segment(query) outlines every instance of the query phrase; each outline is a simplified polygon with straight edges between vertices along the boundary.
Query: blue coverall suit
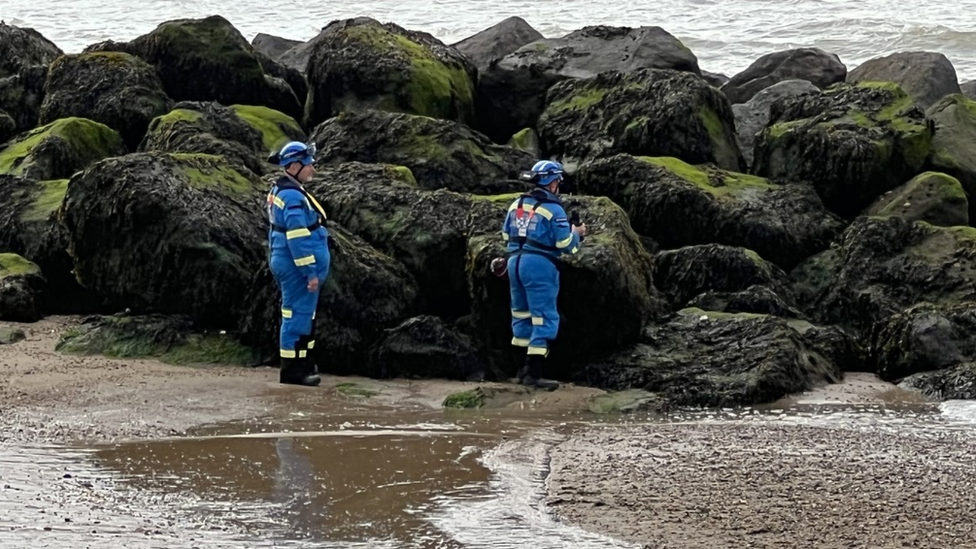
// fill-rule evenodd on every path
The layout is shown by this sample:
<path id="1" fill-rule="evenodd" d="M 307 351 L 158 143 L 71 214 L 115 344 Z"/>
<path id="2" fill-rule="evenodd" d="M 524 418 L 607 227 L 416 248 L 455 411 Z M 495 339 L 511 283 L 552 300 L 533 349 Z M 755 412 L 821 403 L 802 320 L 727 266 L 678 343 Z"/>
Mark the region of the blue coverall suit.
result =
<path id="1" fill-rule="evenodd" d="M 556 306 L 560 284 L 559 271 L 556 264 L 561 256 L 579 253 L 580 244 L 579 235 L 572 231 L 570 222 L 559 198 L 545 189 L 536 189 L 513 202 L 508 211 L 502 230 L 509 254 L 508 265 L 508 276 L 510 283 L 513 334 L 512 345 L 527 348 L 527 356 L 547 357 L 549 353 L 548 342 L 556 338 L 559 326 L 559 317 Z"/>
<path id="2" fill-rule="evenodd" d="M 305 194 L 297 181 L 286 175 L 278 179 L 268 195 L 268 215 L 271 226 L 269 231 L 270 267 L 281 291 L 282 297 L 280 340 L 280 356 L 284 359 L 298 359 L 300 366 L 296 375 L 314 373 L 314 365 L 307 353 L 315 346 L 313 323 L 320 291 L 329 273 L 331 257 L 328 245 L 328 232 L 325 226 L 325 212 L 313 197 Z M 316 290 L 309 291 L 307 285 L 311 278 L 318 278 L 320 284 Z"/>

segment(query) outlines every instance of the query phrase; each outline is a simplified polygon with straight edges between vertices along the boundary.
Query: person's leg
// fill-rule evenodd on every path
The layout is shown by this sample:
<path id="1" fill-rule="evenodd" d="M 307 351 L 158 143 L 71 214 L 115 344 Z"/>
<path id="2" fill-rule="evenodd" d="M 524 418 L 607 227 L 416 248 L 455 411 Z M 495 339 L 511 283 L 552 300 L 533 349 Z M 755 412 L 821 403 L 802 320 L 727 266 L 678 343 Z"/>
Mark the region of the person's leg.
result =
<path id="1" fill-rule="evenodd" d="M 558 388 L 557 382 L 541 379 L 542 368 L 549 353 L 549 342 L 557 337 L 559 325 L 559 317 L 556 307 L 559 285 L 559 272 L 555 265 L 544 257 L 534 255 L 523 271 L 523 279 L 530 312 L 531 336 L 527 350 L 526 367 L 527 385 L 553 390 Z"/>
<path id="2" fill-rule="evenodd" d="M 520 255 L 509 259 L 510 305 L 512 320 L 512 331 L 513 337 L 511 344 L 517 348 L 524 349 L 528 347 L 532 331 L 531 322 L 531 316 L 525 290 L 518 273 L 522 263 Z M 521 380 L 525 373 L 525 369 L 523 365 L 517 375 L 517 379 Z"/>

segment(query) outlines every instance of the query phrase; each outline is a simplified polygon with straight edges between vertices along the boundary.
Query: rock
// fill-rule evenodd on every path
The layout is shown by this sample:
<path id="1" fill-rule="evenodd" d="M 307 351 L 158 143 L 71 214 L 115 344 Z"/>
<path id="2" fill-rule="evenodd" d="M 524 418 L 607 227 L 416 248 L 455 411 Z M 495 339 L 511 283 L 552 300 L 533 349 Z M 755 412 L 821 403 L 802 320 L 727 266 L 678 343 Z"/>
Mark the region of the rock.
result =
<path id="1" fill-rule="evenodd" d="M 518 385 L 506 385 L 501 387 L 480 386 L 448 395 L 442 402 L 443 408 L 460 409 L 502 408 L 514 402 L 527 400 L 532 397 L 533 391 L 526 387 Z"/>
<path id="2" fill-rule="evenodd" d="M 509 17 L 494 25 L 478 33 L 452 45 L 461 53 L 469 57 L 476 65 L 479 71 L 485 70 L 492 61 L 501 59 L 528 44 L 545 38 L 535 29 L 521 17 Z"/>
<path id="3" fill-rule="evenodd" d="M 758 93 L 745 103 L 732 105 L 732 109 L 735 119 L 735 125 L 737 132 L 737 143 L 748 166 L 753 165 L 753 150 L 757 134 L 765 128 L 769 121 L 771 104 L 784 97 L 819 92 L 818 88 L 806 80 L 794 80 L 783 80 L 763 90 Z"/>
<path id="4" fill-rule="evenodd" d="M 11 138 L 15 136 L 17 125 L 11 116 L 1 109 L 0 110 L 0 147 Z"/>
<path id="5" fill-rule="evenodd" d="M 136 314 L 150 313 L 187 315 L 200 328 L 234 329 L 246 304 L 242 302 L 242 292 L 266 258 L 265 192 L 256 180 L 240 175 L 245 170 L 217 156 L 196 154 L 138 153 L 99 162 L 71 179 L 61 213 L 78 282 L 105 301 L 106 308 L 117 310 L 130 309 Z"/>
<path id="6" fill-rule="evenodd" d="M 644 324 L 662 318 L 669 308 L 653 282 L 655 269 L 654 258 L 647 253 L 623 209 L 605 197 L 563 196 L 564 208 L 571 214 L 576 211 L 589 230 L 577 258 L 563 261 L 560 274 L 561 285 L 557 303 L 560 319 L 559 335 L 552 344 L 545 375 L 567 379 L 581 363 L 636 341 Z M 492 274 L 489 270 L 491 260 L 504 254 L 504 243 L 498 234 L 506 211 L 515 195 L 496 197 L 490 200 L 498 212 L 484 218 L 492 220 L 485 228 L 487 233 L 472 237 L 468 242 L 467 273 L 472 299 L 471 331 L 477 335 L 492 366 L 513 375 L 524 359 L 524 353 L 511 353 L 511 316 L 509 282 Z"/>
<path id="7" fill-rule="evenodd" d="M 315 180 L 307 186 L 332 219 L 376 248 L 403 264 L 418 281 L 421 299 L 420 307 L 424 312 L 453 320 L 469 313 L 471 304 L 465 272 L 468 236 L 472 234 L 498 234 L 504 219 L 504 209 L 485 200 L 447 191 L 430 191 L 417 188 L 392 166 L 346 163 L 321 166 Z"/>
<path id="8" fill-rule="evenodd" d="M 788 301 L 775 291 L 768 286 L 756 284 L 740 290 L 725 291 L 709 290 L 682 304 L 686 307 L 718 312 L 733 313 L 751 313 L 801 319 L 805 316 L 793 303 L 792 299 Z"/>
<path id="9" fill-rule="evenodd" d="M 828 53 L 818 48 L 797 48 L 763 55 L 742 72 L 735 75 L 721 88 L 732 104 L 746 103 L 759 92 L 779 82 L 797 79 L 806 80 L 821 89 L 825 89 L 836 83 L 844 81 L 847 75 L 847 68 L 836 54 Z"/>
<path id="10" fill-rule="evenodd" d="M 44 96 L 44 87 L 47 77 L 48 65 L 37 65 L 22 68 L 17 74 L 4 78 L 0 78 L 0 108 L 6 111 L 16 124 L 16 131 L 23 132 L 35 128 L 38 124 L 39 112 Z"/>
<path id="11" fill-rule="evenodd" d="M 922 110 L 926 109 L 947 95 L 961 93 L 955 69 L 952 64 L 945 55 L 935 52 L 911 51 L 913 52 L 899 52 L 869 60 L 860 65 L 849 73 L 846 78 L 849 83 L 872 82 L 893 82 L 903 89 Z"/>
<path id="12" fill-rule="evenodd" d="M 57 120 L 27 133 L 9 142 L 6 147 L 0 150 L 0 174 L 20 175 L 41 180 L 67 179 L 90 164 L 107 157 L 124 154 L 125 150 L 121 138 L 117 132 L 105 125 L 87 119 L 71 117 Z"/>
<path id="13" fill-rule="evenodd" d="M 976 102 L 958 94 L 954 94 L 945 97 L 927 110 L 925 115 L 935 124 L 935 134 L 932 141 L 931 154 L 928 161 L 932 168 L 957 178 L 962 185 L 967 195 L 974 198 L 969 200 L 969 219 L 976 219 L 976 153 L 971 146 L 976 140 Z"/>
<path id="14" fill-rule="evenodd" d="M 814 325 L 804 319 L 789 320 L 789 325 L 800 333 L 813 350 L 819 353 L 845 372 L 866 371 L 875 373 L 875 369 L 871 366 L 867 351 L 857 338 L 846 330 L 838 326 L 822 325 Z"/>
<path id="15" fill-rule="evenodd" d="M 717 88 L 720 88 L 726 83 L 730 80 L 725 74 L 714 73 L 707 71 L 702 70 L 701 73 L 701 77 L 710 85 Z"/>
<path id="16" fill-rule="evenodd" d="M 0 20 L 0 78 L 16 75 L 25 67 L 48 65 L 64 53 L 56 45 L 32 28 L 23 28 L 6 24 Z"/>
<path id="17" fill-rule="evenodd" d="M 370 347 L 388 329 L 416 313 L 417 285 L 410 273 L 397 261 L 378 251 L 333 221 L 327 226 L 337 245 L 331 250 L 332 260 L 329 276 L 322 288 L 315 318 L 316 343 L 314 353 L 319 370 L 326 373 L 341 375 L 362 375 L 371 371 L 367 358 Z M 243 302 L 248 304 L 241 330 L 243 341 L 261 349 L 267 362 L 278 364 L 280 313 L 280 292 L 266 263 L 256 271 Z"/>
<path id="18" fill-rule="evenodd" d="M 168 364 L 185 365 L 226 365 L 255 366 L 259 364 L 259 356 L 256 351 L 245 346 L 229 334 L 196 331 L 192 321 L 186 317 L 157 315 L 133 316 L 118 314 L 111 316 L 92 316 L 85 318 L 81 325 L 68 330 L 61 336 L 55 348 L 58 352 L 77 355 L 101 355 L 117 358 L 141 359 L 152 358 Z"/>
<path id="19" fill-rule="evenodd" d="M 893 316 L 876 327 L 872 339 L 872 356 L 880 377 L 888 381 L 896 381 L 917 373 L 943 369 L 976 360 L 976 341 L 972 336 L 976 323 L 976 302 L 964 302 L 950 304 L 934 305 L 930 303 L 919 303 Z"/>
<path id="20" fill-rule="evenodd" d="M 546 108 L 538 123 L 541 146 L 545 155 L 558 157 L 568 164 L 620 153 L 655 156 L 674 156 L 695 164 L 709 162 L 730 170 L 745 170 L 745 165 L 735 140 L 734 116 L 728 103 L 720 92 L 692 73 L 670 70 L 641 69 L 631 72 L 606 72 L 592 78 L 569 80 L 555 84 L 548 92 Z"/>
<path id="21" fill-rule="evenodd" d="M 643 68 L 670 69 L 700 74 L 696 56 L 675 37 L 659 27 L 629 27 L 588 26 L 560 38 L 538 40 L 528 44 L 500 60 L 492 62 L 485 70 L 479 72 L 476 101 L 477 129 L 496 142 L 504 142 L 514 133 L 525 127 L 535 127 L 546 106 L 546 91 L 555 83 L 570 78 L 592 78 L 605 71 L 628 72 Z"/>
<path id="22" fill-rule="evenodd" d="M 962 186 L 956 178 L 942 173 L 929 171 L 918 175 L 902 186 L 882 196 L 863 213 L 870 216 L 898 216 L 910 221 L 925 221 L 934 225 L 942 226 L 969 225 L 969 204 Z"/>
<path id="23" fill-rule="evenodd" d="M 8 326 L 0 326 L 0 345 L 7 345 L 16 343 L 24 340 L 26 337 L 25 333 L 21 330 L 12 328 Z"/>
<path id="24" fill-rule="evenodd" d="M 526 185 L 517 179 L 520 172 L 531 168 L 536 158 L 521 150 L 492 143 L 483 136 L 458 123 L 420 116 L 380 111 L 368 111 L 357 113 L 344 113 L 316 127 L 311 138 L 318 148 L 317 161 L 318 166 L 348 162 L 383 163 L 405 166 L 411 170 L 421 188 L 432 190 L 445 189 L 457 192 L 491 194 L 525 190 Z"/>
<path id="25" fill-rule="evenodd" d="M 767 177 L 811 181 L 827 208 L 847 219 L 852 219 L 880 195 L 899 186 L 920 172 L 929 153 L 934 129 L 908 95 L 894 83 L 863 83 L 858 85 L 838 84 L 818 95 L 806 94 L 784 98 L 773 105 L 770 120 L 771 124 L 757 136 L 753 173 Z"/>
<path id="26" fill-rule="evenodd" d="M 924 222 L 910 222 L 899 217 L 860 217 L 854 221 L 829 249 L 805 261 L 791 272 L 798 300 L 813 321 L 820 324 L 836 324 L 864 334 L 875 322 L 881 322 L 915 304 L 925 301 L 938 305 L 976 299 L 976 267 L 971 266 L 969 258 L 976 256 L 976 229 L 968 227 L 937 227 Z"/>
<path id="27" fill-rule="evenodd" d="M 40 319 L 40 315 L 38 294 L 43 292 L 46 281 L 37 266 L 18 255 L 9 253 L 0 253 L 0 320 L 24 322 L 34 322 Z"/>
<path id="28" fill-rule="evenodd" d="M 176 101 L 215 101 L 224 105 L 238 104 L 266 106 L 285 113 L 297 119 L 302 115 L 302 104 L 286 81 L 265 73 L 254 49 L 231 23 L 221 16 L 211 16 L 201 19 L 181 19 L 164 22 L 151 32 L 127 43 L 104 42 L 90 46 L 83 51 L 121 51 L 140 57 L 155 67 L 168 96 Z"/>
<path id="29" fill-rule="evenodd" d="M 259 33 L 252 39 L 251 44 L 254 49 L 272 59 L 277 60 L 286 52 L 290 49 L 303 43 L 302 41 L 288 39 L 263 33 Z"/>
<path id="30" fill-rule="evenodd" d="M 587 366 L 579 377 L 581 383 L 611 390 L 640 389 L 661 394 L 670 406 L 727 407 L 766 403 L 825 384 L 839 381 L 843 377 L 840 369 L 812 347 L 786 320 L 762 315 L 717 313 L 684 308 L 668 324 L 647 326 L 640 343 Z"/>
<path id="31" fill-rule="evenodd" d="M 526 128 L 512 136 L 508 143 L 508 146 L 527 152 L 534 158 L 542 158 L 541 151 L 538 135 L 533 128 Z"/>
<path id="32" fill-rule="evenodd" d="M 963 95 L 968 98 L 972 100 L 976 100 L 976 80 L 972 81 L 966 82 L 960 85 L 960 90 Z"/>
<path id="33" fill-rule="evenodd" d="M 666 400 L 659 394 L 637 389 L 630 389 L 596 396 L 591 399 L 588 405 L 590 411 L 597 414 L 635 413 L 650 413 L 660 415 L 665 413 L 668 409 Z"/>
<path id="34" fill-rule="evenodd" d="M 51 64 L 45 88 L 45 96 L 40 113 L 40 124 L 46 124 L 62 118 L 75 117 L 86 118 L 103 124 L 119 132 L 129 150 L 135 150 L 145 134 L 151 119 L 169 112 L 172 102 L 165 93 L 153 67 L 140 59 L 125 53 L 113 52 L 98 52 L 86 54 L 63 56 Z"/>
<path id="35" fill-rule="evenodd" d="M 394 377 L 405 378 L 439 378 L 480 381 L 484 372 L 471 341 L 437 317 L 426 315 L 412 318 L 393 328 L 386 330 L 370 351 L 369 359 L 370 369 L 366 375 L 384 378 Z"/>
<path id="36" fill-rule="evenodd" d="M 789 298 L 789 282 L 787 274 L 777 267 L 767 262 L 751 250 L 715 244 L 686 247 L 662 252 L 656 256 L 655 286 L 668 296 L 673 307 L 677 309 L 684 308 L 691 299 L 707 291 L 731 292 L 744 290 L 754 285 L 765 285 Z"/>
<path id="37" fill-rule="evenodd" d="M 342 112 L 375 109 L 420 115 L 455 121 L 470 125 L 474 123 L 474 81 L 478 71 L 468 58 L 427 33 L 407 30 L 393 23 L 381 24 L 373 19 L 363 17 L 331 22 L 314 40 L 315 44 L 307 66 L 309 93 L 305 108 L 305 126 L 312 127 Z"/>
<path id="38" fill-rule="evenodd" d="M 235 105 L 226 107 L 214 102 L 180 102 L 170 112 L 153 120 L 145 139 L 140 145 L 139 150 L 178 153 L 201 153 L 222 156 L 244 165 L 255 174 L 260 175 L 272 170 L 278 172 L 275 166 L 266 161 L 270 153 L 280 149 L 286 142 L 294 140 L 304 142 L 308 138 L 297 122 L 283 113 L 264 107 Z"/>
<path id="39" fill-rule="evenodd" d="M 294 93 L 300 105 L 303 107 L 308 94 L 308 83 L 303 73 L 291 67 L 285 65 L 260 52 L 255 51 L 255 54 L 262 68 L 266 74 L 273 78 L 280 79 L 289 85 Z"/>
<path id="40" fill-rule="evenodd" d="M 665 249 L 711 243 L 748 248 L 783 269 L 789 269 L 805 258 L 825 249 L 843 228 L 841 220 L 826 211 L 812 188 L 800 183 L 778 185 L 757 177 L 703 166 L 695 167 L 672 157 L 633 157 L 625 154 L 582 164 L 575 178 L 581 193 L 606 196 L 623 206 L 638 233 L 652 238 Z"/>
<path id="41" fill-rule="evenodd" d="M 935 371 L 916 374 L 908 377 L 899 383 L 899 387 L 918 391 L 928 398 L 939 401 L 952 400 L 976 400 L 976 363 L 968 362 L 944 369 Z"/>

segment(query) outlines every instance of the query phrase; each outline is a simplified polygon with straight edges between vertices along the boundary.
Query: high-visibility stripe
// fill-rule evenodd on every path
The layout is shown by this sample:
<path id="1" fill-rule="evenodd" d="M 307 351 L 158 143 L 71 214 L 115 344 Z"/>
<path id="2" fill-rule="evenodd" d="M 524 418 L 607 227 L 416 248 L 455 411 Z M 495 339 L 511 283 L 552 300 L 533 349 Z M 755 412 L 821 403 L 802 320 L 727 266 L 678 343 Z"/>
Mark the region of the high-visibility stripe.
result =
<path id="1" fill-rule="evenodd" d="M 531 313 L 528 311 L 520 311 L 512 310 L 512 317 L 518 319 L 527 319 L 531 317 Z"/>
<path id="2" fill-rule="evenodd" d="M 283 358 L 295 358 L 296 356 L 296 351 L 294 350 L 280 349 L 280 356 Z"/>
<path id="3" fill-rule="evenodd" d="M 511 343 L 513 346 L 524 347 L 528 347 L 530 342 L 529 339 L 521 338 L 513 338 Z"/>
<path id="4" fill-rule="evenodd" d="M 298 351 L 298 357 L 301 358 L 306 358 L 307 356 L 307 351 L 305 350 L 302 350 Z"/>
<path id="5" fill-rule="evenodd" d="M 548 349 L 544 347 L 529 346 L 527 352 L 528 355 L 539 355 L 544 356 L 548 355 Z"/>
<path id="6" fill-rule="evenodd" d="M 314 255 L 310 255 L 305 257 L 299 258 L 294 261 L 296 266 L 300 267 L 310 265 L 315 263 L 315 259 Z"/>
<path id="7" fill-rule="evenodd" d="M 293 310 L 287 309 L 282 308 L 281 311 L 283 319 L 284 318 L 292 318 L 293 314 Z"/>
<path id="8" fill-rule="evenodd" d="M 532 325 L 537 326 L 543 326 L 544 324 L 544 318 L 542 317 L 533 317 L 535 316 L 531 317 L 532 323 Z"/>
<path id="9" fill-rule="evenodd" d="M 302 229 L 297 229 L 286 232 L 286 239 L 290 240 L 296 238 L 307 237 L 311 235 L 310 231 L 306 228 L 300 228 Z"/>
<path id="10" fill-rule="evenodd" d="M 280 209 L 285 209 L 285 204 L 283 200 L 276 196 L 273 199 L 273 201 L 274 205 L 278 207 Z"/>
<path id="11" fill-rule="evenodd" d="M 502 239 L 506 241 L 508 241 L 510 240 L 510 236 L 506 232 L 502 232 Z"/>
<path id="12" fill-rule="evenodd" d="M 578 247 L 574 247 L 571 249 L 571 253 L 574 254 L 578 252 L 579 248 Z"/>
<path id="13" fill-rule="evenodd" d="M 310 340 L 307 345 L 307 349 L 313 349 L 315 345 L 315 340 Z"/>
<path id="14" fill-rule="evenodd" d="M 547 219 L 547 220 L 551 220 L 553 216 L 552 212 L 545 208 L 541 206 L 535 209 L 535 213 Z"/>
<path id="15" fill-rule="evenodd" d="M 568 246 L 572 243 L 573 239 L 572 235 L 569 236 L 569 237 L 556 243 L 556 247 L 559 248 L 564 248 Z"/>

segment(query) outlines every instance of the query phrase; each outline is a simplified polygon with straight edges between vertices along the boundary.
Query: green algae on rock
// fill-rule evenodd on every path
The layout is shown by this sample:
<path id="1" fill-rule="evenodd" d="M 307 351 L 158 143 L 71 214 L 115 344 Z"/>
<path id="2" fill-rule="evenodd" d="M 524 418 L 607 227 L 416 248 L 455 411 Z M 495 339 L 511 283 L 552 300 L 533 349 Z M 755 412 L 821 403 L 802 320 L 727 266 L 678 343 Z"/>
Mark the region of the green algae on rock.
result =
<path id="1" fill-rule="evenodd" d="M 54 121 L 17 137 L 0 150 L 0 174 L 9 174 L 44 180 L 68 178 L 97 160 L 124 154 L 124 147 L 119 133 L 103 124 L 82 118 L 70 117 Z"/>
<path id="2" fill-rule="evenodd" d="M 934 123 L 935 133 L 932 143 L 932 150 L 928 162 L 932 169 L 945 173 L 958 179 L 969 198 L 969 219 L 976 219 L 976 152 L 971 144 L 976 143 L 976 102 L 961 94 L 952 94 L 943 98 L 928 109 L 925 115 Z"/>
<path id="3" fill-rule="evenodd" d="M 929 171 L 918 175 L 900 187 L 882 196 L 864 212 L 867 216 L 900 216 L 909 221 L 925 221 L 938 226 L 969 225 L 969 202 L 961 184 L 957 178 L 942 173 Z"/>
<path id="4" fill-rule="evenodd" d="M 38 266 L 18 255 L 9 253 L 0 253 L 0 320 L 5 320 L 25 322 L 33 322 L 40 319 L 40 311 L 38 294 L 44 291 L 46 282 Z"/>

